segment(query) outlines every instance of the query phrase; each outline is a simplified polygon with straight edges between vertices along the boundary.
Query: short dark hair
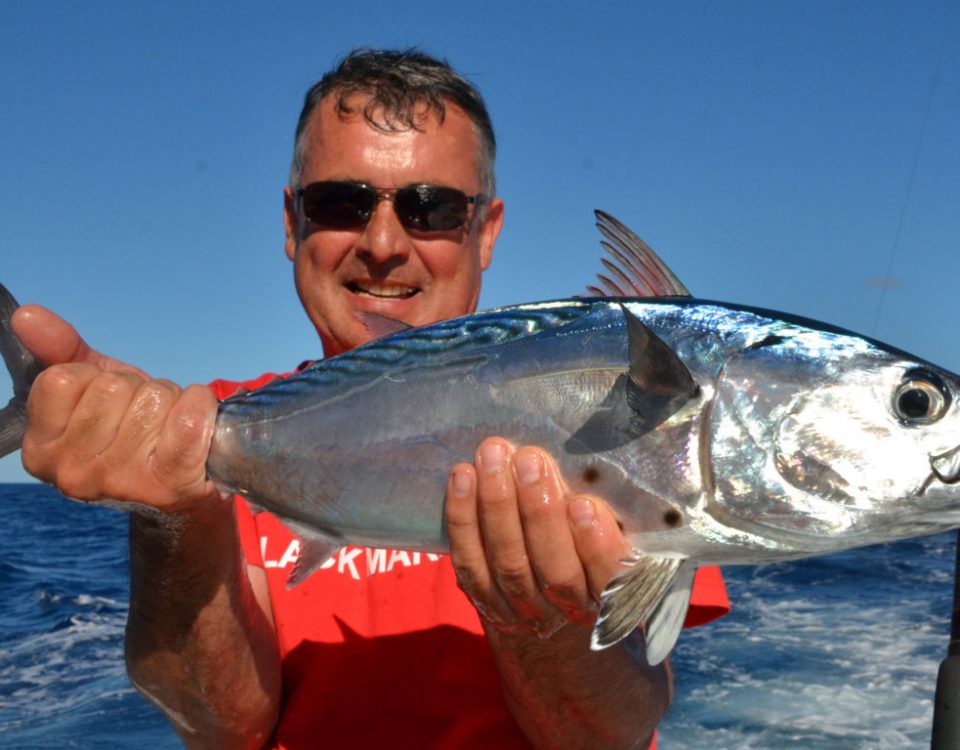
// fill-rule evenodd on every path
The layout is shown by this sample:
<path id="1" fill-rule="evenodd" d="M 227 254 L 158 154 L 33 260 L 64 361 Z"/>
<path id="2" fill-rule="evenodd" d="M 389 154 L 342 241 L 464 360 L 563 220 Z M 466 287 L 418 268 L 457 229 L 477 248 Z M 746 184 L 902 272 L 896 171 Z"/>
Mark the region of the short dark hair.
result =
<path id="1" fill-rule="evenodd" d="M 370 125 L 383 131 L 394 132 L 418 128 L 418 105 L 426 105 L 443 122 L 448 102 L 462 109 L 474 124 L 480 144 L 479 162 L 482 193 L 487 197 L 495 196 L 494 169 L 496 142 L 492 124 L 483 99 L 476 87 L 460 75 L 444 60 L 439 60 L 418 50 L 381 50 L 364 48 L 350 51 L 334 69 L 325 74 L 307 93 L 297 124 L 293 158 L 290 171 L 290 186 L 295 190 L 299 188 L 306 155 L 308 122 L 320 102 L 329 95 L 337 94 L 336 107 L 340 113 L 352 113 L 346 100 L 354 94 L 365 94 L 370 97 L 363 109 L 363 116 Z"/>

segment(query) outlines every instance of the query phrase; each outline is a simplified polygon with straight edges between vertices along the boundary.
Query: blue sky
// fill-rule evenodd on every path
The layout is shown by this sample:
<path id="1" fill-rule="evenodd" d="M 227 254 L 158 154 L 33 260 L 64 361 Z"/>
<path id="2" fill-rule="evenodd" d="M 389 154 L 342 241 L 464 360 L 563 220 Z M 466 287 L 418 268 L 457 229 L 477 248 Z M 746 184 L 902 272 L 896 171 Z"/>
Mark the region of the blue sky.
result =
<path id="1" fill-rule="evenodd" d="M 41 302 L 73 321 L 95 347 L 183 383 L 277 371 L 320 352 L 315 336 L 298 304 L 282 245 L 281 202 L 297 115 L 307 86 L 354 46 L 419 47 L 446 58 L 483 90 L 498 132 L 498 190 L 507 203 L 507 219 L 480 303 L 483 307 L 577 294 L 598 270 L 594 207 L 614 213 L 658 250 L 695 295 L 785 310 L 869 333 L 951 369 L 960 370 L 956 323 L 960 316 L 960 17 L 956 0 L 661 2 L 389 3 L 117 2 L 6 2 L 0 9 L 0 279 L 23 302 Z M 24 479 L 18 454 L 0 461 L 0 482 Z M 10 391 L 2 375 L 0 400 Z"/>

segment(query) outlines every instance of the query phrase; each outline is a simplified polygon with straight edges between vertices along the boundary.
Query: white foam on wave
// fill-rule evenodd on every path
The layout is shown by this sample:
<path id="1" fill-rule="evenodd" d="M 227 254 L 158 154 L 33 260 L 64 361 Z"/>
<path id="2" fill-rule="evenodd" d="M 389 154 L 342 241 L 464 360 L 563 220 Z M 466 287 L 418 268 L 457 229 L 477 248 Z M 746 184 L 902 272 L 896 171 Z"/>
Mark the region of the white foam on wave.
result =
<path id="1" fill-rule="evenodd" d="M 4 644 L 5 657 L 0 663 L 0 733 L 23 727 L 35 727 L 44 722 L 80 711 L 98 710 L 103 701 L 133 691 L 126 679 L 122 649 L 127 606 L 101 597 L 80 595 L 73 597 L 49 596 L 45 601 L 78 610 L 66 616 L 61 626 L 46 632 L 34 632 L 7 639 Z"/>
<path id="2" fill-rule="evenodd" d="M 758 574 L 752 580 L 728 582 L 736 616 L 684 634 L 675 653 L 678 699 L 660 729 L 664 747 L 704 747 L 746 750 L 757 748 L 886 748 L 924 747 L 929 741 L 936 673 L 947 644 L 946 612 L 941 613 L 924 601 L 922 591 L 911 597 L 900 589 L 910 583 L 897 580 L 889 599 L 857 595 L 857 577 L 830 586 L 785 584 L 783 577 Z M 943 571 L 913 570 L 927 587 Z"/>

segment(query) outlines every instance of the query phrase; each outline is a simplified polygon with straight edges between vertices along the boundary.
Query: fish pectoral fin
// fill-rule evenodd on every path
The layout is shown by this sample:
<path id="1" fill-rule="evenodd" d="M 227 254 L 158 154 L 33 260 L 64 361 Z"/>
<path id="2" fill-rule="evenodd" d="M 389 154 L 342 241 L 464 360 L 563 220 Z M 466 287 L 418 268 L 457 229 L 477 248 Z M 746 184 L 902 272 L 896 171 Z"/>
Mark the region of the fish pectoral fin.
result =
<path id="1" fill-rule="evenodd" d="M 607 395 L 587 421 L 574 432 L 564 446 L 565 451 L 578 455 L 607 451 L 622 446 L 653 430 L 699 393 L 699 387 L 687 367 L 669 346 L 658 337 L 626 306 L 621 306 L 627 325 L 629 353 L 629 371 L 617 378 Z"/>
<path id="2" fill-rule="evenodd" d="M 564 451 L 574 455 L 588 455 L 605 452 L 622 446 L 634 440 L 644 433 L 636 429 L 635 414 L 627 402 L 626 392 L 628 376 L 624 373 L 619 376 L 604 399 L 596 408 L 594 412 L 568 439 L 564 445 Z"/>
<path id="3" fill-rule="evenodd" d="M 668 345 L 655 334 L 634 314 L 624 304 L 622 308 L 626 321 L 629 351 L 629 367 L 626 389 L 627 402 L 634 414 L 635 431 L 645 432 L 653 429 L 699 393 L 699 387 L 686 365 Z"/>
<path id="4" fill-rule="evenodd" d="M 646 625 L 647 639 L 647 659 L 651 665 L 659 663 L 669 655 L 682 627 L 690 597 L 696 565 L 692 561 L 669 558 L 655 558 L 641 554 L 628 571 L 613 579 L 601 595 L 601 610 L 591 638 L 591 647 L 595 650 L 606 648 L 627 637 L 641 624 Z"/>
<path id="5" fill-rule="evenodd" d="M 344 540 L 319 532 L 313 528 L 287 519 L 283 519 L 284 524 L 300 538 L 300 553 L 286 584 L 288 591 L 303 582 L 316 570 L 331 558 L 344 544 Z"/>

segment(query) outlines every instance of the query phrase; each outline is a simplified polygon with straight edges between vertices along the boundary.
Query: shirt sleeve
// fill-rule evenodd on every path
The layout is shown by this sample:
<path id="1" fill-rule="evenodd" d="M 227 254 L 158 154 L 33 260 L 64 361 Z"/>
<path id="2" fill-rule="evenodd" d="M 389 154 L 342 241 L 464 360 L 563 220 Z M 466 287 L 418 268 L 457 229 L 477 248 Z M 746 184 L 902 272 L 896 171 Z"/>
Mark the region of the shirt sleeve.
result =
<path id="1" fill-rule="evenodd" d="M 724 582 L 719 568 L 714 566 L 706 566 L 698 569 L 695 579 L 690 603 L 684 627 L 694 627 L 706 624 L 729 613 L 730 605 Z"/>

